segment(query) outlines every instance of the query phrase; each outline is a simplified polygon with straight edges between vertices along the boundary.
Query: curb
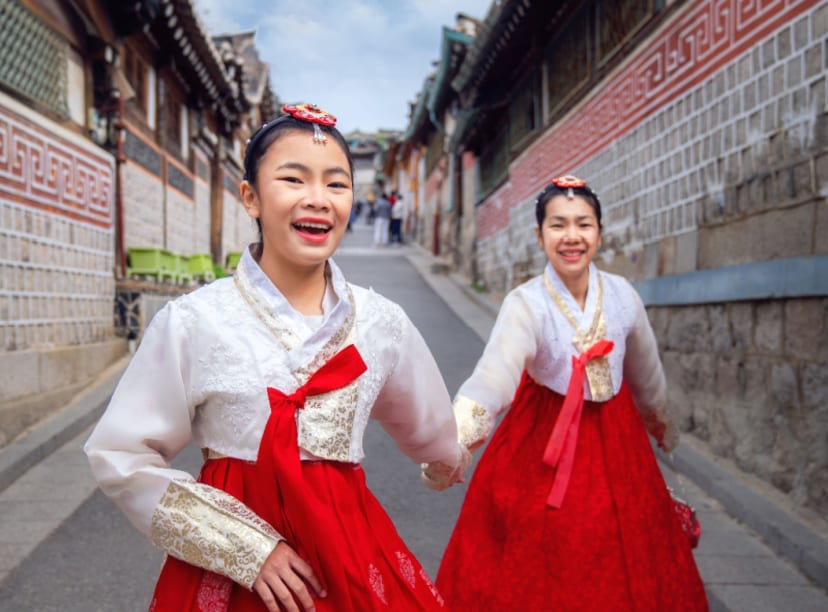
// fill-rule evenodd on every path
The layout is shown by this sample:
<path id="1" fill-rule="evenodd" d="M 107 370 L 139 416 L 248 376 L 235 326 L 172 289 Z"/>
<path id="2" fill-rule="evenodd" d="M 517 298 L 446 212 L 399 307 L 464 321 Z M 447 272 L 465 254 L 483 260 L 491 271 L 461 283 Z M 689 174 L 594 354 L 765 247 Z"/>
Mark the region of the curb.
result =
<path id="1" fill-rule="evenodd" d="M 4 490 L 29 469 L 79 434 L 97 420 L 103 412 L 118 382 L 131 359 L 131 355 L 126 355 L 110 366 L 67 404 L 20 436 L 0 450 L 0 491 Z"/>
<path id="2" fill-rule="evenodd" d="M 758 533 L 770 548 L 793 563 L 799 570 L 823 589 L 828 590 L 828 541 L 793 514 L 758 492 L 748 484 L 717 463 L 714 458 L 687 443 L 679 445 L 673 452 L 675 469 L 692 480 L 711 497 L 717 500 L 729 514 Z"/>

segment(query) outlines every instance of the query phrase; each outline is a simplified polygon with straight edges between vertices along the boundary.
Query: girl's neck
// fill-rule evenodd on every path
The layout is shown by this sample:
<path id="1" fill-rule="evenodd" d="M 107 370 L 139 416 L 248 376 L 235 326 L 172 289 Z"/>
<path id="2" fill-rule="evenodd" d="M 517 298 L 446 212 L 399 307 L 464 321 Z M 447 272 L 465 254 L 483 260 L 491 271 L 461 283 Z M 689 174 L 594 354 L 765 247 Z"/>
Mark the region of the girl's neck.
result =
<path id="1" fill-rule="evenodd" d="M 262 258 L 260 265 L 261 269 L 295 310 L 304 315 L 318 315 L 323 314 L 323 302 L 327 285 L 326 265 L 322 264 L 311 268 L 302 268 L 291 266 L 279 266 L 274 262 Z"/>
<path id="2" fill-rule="evenodd" d="M 562 281 L 569 291 L 582 311 L 584 311 L 589 287 L 589 270 L 587 269 L 584 274 L 574 279 L 561 278 Z"/>

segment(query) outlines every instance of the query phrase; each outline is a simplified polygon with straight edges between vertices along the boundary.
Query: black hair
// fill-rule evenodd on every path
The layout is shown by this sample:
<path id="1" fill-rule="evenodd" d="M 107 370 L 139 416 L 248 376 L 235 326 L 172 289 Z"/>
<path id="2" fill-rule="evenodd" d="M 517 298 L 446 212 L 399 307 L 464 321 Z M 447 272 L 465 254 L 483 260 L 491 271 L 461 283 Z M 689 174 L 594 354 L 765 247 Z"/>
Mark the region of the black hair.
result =
<path id="1" fill-rule="evenodd" d="M 563 195 L 568 196 L 570 189 L 574 195 L 578 195 L 584 198 L 592 208 L 595 214 L 599 229 L 602 229 L 601 218 L 601 205 L 597 194 L 587 185 L 580 187 L 560 187 L 550 182 L 539 194 L 536 199 L 536 210 L 535 210 L 538 227 L 542 228 L 543 221 L 546 216 L 546 206 L 549 200 L 558 195 Z"/>
<path id="2" fill-rule="evenodd" d="M 303 131 L 314 133 L 314 124 L 294 117 L 290 115 L 282 115 L 262 125 L 251 137 L 247 144 L 243 163 L 245 180 L 255 187 L 258 176 L 258 171 L 261 160 L 271 145 L 288 131 Z M 354 180 L 354 163 L 348 143 L 338 129 L 332 126 L 317 124 L 318 128 L 324 133 L 332 137 L 339 145 L 345 153 L 347 158 L 352 181 Z"/>

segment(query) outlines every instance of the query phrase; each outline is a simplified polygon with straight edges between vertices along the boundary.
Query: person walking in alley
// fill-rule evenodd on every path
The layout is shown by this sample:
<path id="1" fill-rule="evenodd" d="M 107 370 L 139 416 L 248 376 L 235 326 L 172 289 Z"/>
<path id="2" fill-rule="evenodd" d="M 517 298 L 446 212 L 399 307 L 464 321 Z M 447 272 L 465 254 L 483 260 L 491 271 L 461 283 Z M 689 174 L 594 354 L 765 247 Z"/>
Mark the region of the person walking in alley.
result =
<path id="1" fill-rule="evenodd" d="M 394 204 L 391 210 L 390 227 L 390 244 L 402 245 L 403 241 L 402 234 L 402 230 L 404 221 L 407 216 L 407 206 L 402 194 L 397 194 Z"/>
<path id="2" fill-rule="evenodd" d="M 241 197 L 248 214 L 258 223 L 260 239 L 245 251 L 233 277 L 218 280 L 167 304 L 152 320 L 107 409 L 84 447 L 99 485 L 153 543 L 168 553 L 150 605 L 152 611 L 221 610 L 429 610 L 442 608 L 443 600 L 367 486 L 361 466 L 363 433 L 370 417 L 379 421 L 405 455 L 422 465 L 421 480 L 439 491 L 460 480 L 472 457 L 459 443 L 448 390 L 421 335 L 397 304 L 347 281 L 331 257 L 343 237 L 353 202 L 353 164 L 347 143 L 335 126 L 334 117 L 312 105 L 284 106 L 285 115 L 266 124 L 252 136 L 245 153 Z M 170 467 L 170 460 L 192 440 L 200 446 L 206 459 L 198 479 Z"/>
<path id="3" fill-rule="evenodd" d="M 479 461 L 438 573 L 437 585 L 450 609 L 525 609 L 529 610 L 698 611 L 707 609 L 706 595 L 691 550 L 649 442 L 648 432 L 663 450 L 673 450 L 679 437 L 666 412 L 666 383 L 654 335 L 641 300 L 627 280 L 598 270 L 592 260 L 601 242 L 601 211 L 599 199 L 583 180 L 568 175 L 553 180 L 536 199 L 537 241 L 549 260 L 542 274 L 511 291 L 506 297 L 486 347 L 471 377 L 460 388 L 454 403 L 461 443 L 473 450 L 488 438 L 500 413 L 510 406 Z"/>
<path id="4" fill-rule="evenodd" d="M 374 238 L 373 242 L 374 246 L 386 246 L 389 241 L 389 230 L 392 206 L 385 192 L 383 192 L 377 200 L 375 206 Z"/>

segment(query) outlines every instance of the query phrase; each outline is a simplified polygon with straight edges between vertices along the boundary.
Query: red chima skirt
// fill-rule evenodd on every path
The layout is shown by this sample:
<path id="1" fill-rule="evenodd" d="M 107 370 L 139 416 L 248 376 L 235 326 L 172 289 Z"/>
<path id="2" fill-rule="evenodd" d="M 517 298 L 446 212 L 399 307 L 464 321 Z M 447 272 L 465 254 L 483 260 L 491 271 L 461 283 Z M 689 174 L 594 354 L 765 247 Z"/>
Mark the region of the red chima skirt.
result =
<path id="1" fill-rule="evenodd" d="M 387 514 L 367 487 L 363 470 L 358 465 L 325 461 L 302 463 L 302 473 L 306 487 L 301 491 L 285 491 L 279 506 L 262 508 L 264 483 L 254 463 L 231 458 L 209 459 L 202 468 L 199 481 L 223 490 L 244 502 L 272 525 L 313 569 L 327 591 L 326 598 L 314 600 L 318 611 L 431 610 L 443 609 L 443 601 L 425 571 L 403 542 Z M 152 612 L 223 611 L 242 612 L 267 610 L 258 594 L 222 576 L 168 556 L 161 572 L 150 608 Z M 299 524 L 288 517 L 284 506 L 298 503 L 302 506 L 305 519 Z"/>
<path id="2" fill-rule="evenodd" d="M 305 397 L 338 388 L 365 371 L 366 367 L 355 347 L 350 344 L 324 365 L 301 387 L 289 396 L 276 389 L 268 388 L 271 412 L 255 463 L 233 458 L 207 460 L 198 480 L 233 495 L 276 529 L 311 567 L 328 595 L 315 601 L 316 610 L 336 612 L 383 610 L 435 610 L 443 608 L 443 602 L 427 574 L 402 541 L 390 519 L 367 487 L 363 470 L 356 464 L 327 461 L 300 461 L 296 433 L 295 411 L 304 407 Z M 267 610 L 258 594 L 221 576 L 168 556 L 159 578 L 150 608 L 154 612 L 210 611 L 257 612 Z"/>
<path id="3" fill-rule="evenodd" d="M 511 609 L 570 611 L 702 611 L 708 608 L 705 592 L 686 536 L 682 530 L 639 413 L 626 386 L 607 403 L 584 402 L 573 468 L 560 509 L 545 504 L 556 471 L 541 459 L 565 397 L 539 384 L 525 374 L 510 408 L 480 458 L 438 574 L 437 585 L 450 610 Z"/>

